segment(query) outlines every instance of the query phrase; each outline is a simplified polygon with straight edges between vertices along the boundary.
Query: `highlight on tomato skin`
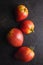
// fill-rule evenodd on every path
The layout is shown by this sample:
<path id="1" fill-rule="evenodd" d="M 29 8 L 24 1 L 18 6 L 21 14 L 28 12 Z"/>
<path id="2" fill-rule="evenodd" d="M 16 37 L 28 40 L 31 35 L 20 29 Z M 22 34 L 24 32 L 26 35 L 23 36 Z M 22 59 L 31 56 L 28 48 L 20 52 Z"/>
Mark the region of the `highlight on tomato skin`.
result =
<path id="1" fill-rule="evenodd" d="M 22 31 L 16 28 L 12 28 L 7 35 L 7 39 L 11 46 L 12 45 L 14 47 L 18 47 L 22 46 L 24 39 L 24 37 Z"/>
<path id="2" fill-rule="evenodd" d="M 21 29 L 23 33 L 28 34 L 32 33 L 33 32 L 34 32 L 35 25 L 32 20 L 25 20 L 25 22 L 24 20 L 20 26 L 20 30 Z"/>
<path id="3" fill-rule="evenodd" d="M 26 6 L 21 4 L 22 5 L 18 5 L 16 9 L 16 21 L 19 22 L 20 22 L 28 17 L 29 12 L 27 7 Z"/>
<path id="4" fill-rule="evenodd" d="M 35 56 L 35 52 L 31 49 L 28 47 L 24 46 L 24 47 L 19 48 L 17 52 L 15 53 L 14 57 L 18 60 L 22 61 L 23 62 L 29 62 L 33 60 Z"/>

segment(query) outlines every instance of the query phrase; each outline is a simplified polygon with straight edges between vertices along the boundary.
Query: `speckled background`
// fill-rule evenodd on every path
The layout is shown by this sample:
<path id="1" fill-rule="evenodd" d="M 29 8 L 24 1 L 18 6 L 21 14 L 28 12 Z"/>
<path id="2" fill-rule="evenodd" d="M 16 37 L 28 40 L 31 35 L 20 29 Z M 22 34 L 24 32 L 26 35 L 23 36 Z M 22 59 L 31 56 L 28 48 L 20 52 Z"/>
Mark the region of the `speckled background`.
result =
<path id="1" fill-rule="evenodd" d="M 43 65 L 43 0 L 0 0 L 0 65 Z M 13 54 L 16 50 L 16 48 L 14 48 L 7 43 L 6 39 L 6 35 L 9 30 L 14 27 L 18 27 L 18 25 L 15 20 L 15 17 L 13 13 L 13 9 L 15 9 L 15 8 L 18 4 L 22 4 L 26 5 L 29 10 L 30 13 L 27 19 L 29 19 L 33 21 L 35 25 L 35 32 L 29 35 L 24 35 L 24 37 L 25 37 L 23 46 L 27 46 L 30 47 L 30 46 L 34 47 L 35 54 L 36 54 L 34 59 L 30 62 L 26 63 L 14 60 L 13 55 Z"/>

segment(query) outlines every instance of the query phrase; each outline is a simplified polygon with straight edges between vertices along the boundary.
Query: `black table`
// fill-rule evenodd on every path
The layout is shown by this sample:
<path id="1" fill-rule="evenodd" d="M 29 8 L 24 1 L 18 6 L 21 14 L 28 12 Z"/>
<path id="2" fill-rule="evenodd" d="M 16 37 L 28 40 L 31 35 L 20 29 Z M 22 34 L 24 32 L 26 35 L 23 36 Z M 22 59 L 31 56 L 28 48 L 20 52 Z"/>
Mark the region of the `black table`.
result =
<path id="1" fill-rule="evenodd" d="M 0 0 L 0 65 L 43 65 L 43 0 Z M 35 32 L 29 35 L 25 35 L 24 33 L 25 40 L 23 46 L 27 46 L 30 47 L 30 46 L 34 47 L 35 54 L 36 54 L 34 59 L 30 62 L 26 63 L 14 60 L 13 55 L 13 54 L 15 51 L 17 49 L 9 45 L 6 41 L 6 35 L 9 30 L 14 27 L 17 27 L 18 25 L 15 21 L 15 19 L 13 13 L 13 9 L 15 9 L 15 8 L 18 4 L 22 4 L 26 5 L 29 10 L 30 13 L 27 19 L 29 19 L 33 21 L 35 25 Z"/>

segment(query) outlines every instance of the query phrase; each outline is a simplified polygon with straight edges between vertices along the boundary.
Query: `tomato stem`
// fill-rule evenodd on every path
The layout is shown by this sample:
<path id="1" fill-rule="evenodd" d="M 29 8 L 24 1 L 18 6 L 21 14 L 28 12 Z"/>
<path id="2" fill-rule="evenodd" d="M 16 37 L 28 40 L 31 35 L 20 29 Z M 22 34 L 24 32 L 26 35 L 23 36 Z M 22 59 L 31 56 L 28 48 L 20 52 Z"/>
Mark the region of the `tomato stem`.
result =
<path id="1" fill-rule="evenodd" d="M 31 48 L 34 52 L 35 47 L 31 46 L 30 45 L 30 50 Z"/>
<path id="2" fill-rule="evenodd" d="M 32 32 L 34 32 L 34 29 L 31 29 Z"/>

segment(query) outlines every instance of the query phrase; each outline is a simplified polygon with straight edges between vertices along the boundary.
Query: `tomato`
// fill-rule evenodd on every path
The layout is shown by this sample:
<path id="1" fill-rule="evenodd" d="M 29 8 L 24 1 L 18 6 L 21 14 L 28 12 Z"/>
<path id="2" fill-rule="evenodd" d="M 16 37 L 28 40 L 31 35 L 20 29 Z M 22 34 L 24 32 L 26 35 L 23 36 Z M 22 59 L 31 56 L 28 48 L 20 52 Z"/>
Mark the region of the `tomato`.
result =
<path id="1" fill-rule="evenodd" d="M 16 11 L 16 21 L 19 22 L 20 22 L 26 18 L 27 18 L 28 14 L 28 10 L 26 6 L 24 5 L 18 5 Z"/>
<path id="2" fill-rule="evenodd" d="M 10 30 L 7 36 L 7 39 L 10 44 L 14 47 L 17 47 L 22 46 L 24 38 L 23 34 L 19 29 L 15 28 L 14 28 Z"/>
<path id="3" fill-rule="evenodd" d="M 31 49 L 25 46 L 20 48 L 19 49 L 14 56 L 15 56 L 15 58 L 24 62 L 30 62 L 35 56 L 35 52 Z"/>
<path id="4" fill-rule="evenodd" d="M 23 21 L 21 25 L 20 26 L 20 27 L 23 32 L 23 33 L 28 34 L 32 33 L 33 31 L 34 33 L 34 27 L 35 27 L 34 23 L 30 20 L 26 20 L 24 21 Z"/>

